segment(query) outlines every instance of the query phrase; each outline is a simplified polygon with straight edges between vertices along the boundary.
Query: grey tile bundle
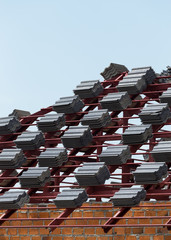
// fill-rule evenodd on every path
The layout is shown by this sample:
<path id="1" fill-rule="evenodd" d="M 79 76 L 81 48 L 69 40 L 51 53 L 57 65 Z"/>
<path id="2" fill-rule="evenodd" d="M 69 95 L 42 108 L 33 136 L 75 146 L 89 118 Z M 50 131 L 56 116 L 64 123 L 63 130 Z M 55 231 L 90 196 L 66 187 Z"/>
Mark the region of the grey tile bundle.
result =
<path id="1" fill-rule="evenodd" d="M 128 70 L 124 65 L 113 63 L 111 63 L 109 67 L 105 68 L 103 72 L 101 73 L 100 73 L 104 78 L 106 80 L 110 79 L 118 75 L 119 74 L 123 73 L 124 72 L 128 72 Z"/>
<path id="2" fill-rule="evenodd" d="M 35 132 L 24 132 L 15 140 L 14 141 L 17 146 L 17 148 L 21 148 L 23 150 L 33 150 L 37 149 L 42 145 L 44 144 L 45 140 L 43 135 L 41 131 L 37 131 Z"/>
<path id="3" fill-rule="evenodd" d="M 26 161 L 26 157 L 24 155 L 22 150 L 20 149 L 3 149 L 1 153 L 0 154 L 0 169 L 13 169 L 21 167 L 24 162 Z"/>
<path id="4" fill-rule="evenodd" d="M 128 75 L 123 78 L 126 79 L 130 79 L 135 78 L 140 79 L 144 79 L 148 85 L 149 84 L 152 83 L 156 77 L 156 75 L 154 71 L 151 67 L 141 67 L 139 68 L 133 68 L 128 74 Z"/>
<path id="5" fill-rule="evenodd" d="M 14 190 L 9 190 L 9 191 L 4 193 L 4 194 L 0 196 L 0 209 L 20 209 L 23 205 L 24 207 L 24 204 L 29 202 L 29 196 L 25 191 L 21 190 L 13 191 Z"/>
<path id="6" fill-rule="evenodd" d="M 170 163 L 171 161 L 171 141 L 163 141 L 159 142 L 156 146 L 155 145 L 152 151 L 151 152 L 152 156 L 156 163 L 157 162 L 165 162 Z"/>
<path id="7" fill-rule="evenodd" d="M 118 207 L 122 207 L 124 206 L 126 207 L 138 205 L 140 202 L 144 200 L 146 196 L 146 192 L 143 187 L 141 187 L 137 186 L 137 187 L 126 188 L 122 188 L 117 192 L 116 192 L 112 198 L 110 198 L 112 201 L 114 206 Z"/>
<path id="8" fill-rule="evenodd" d="M 100 103 L 102 107 L 103 108 L 108 109 L 110 111 L 120 111 L 127 108 L 130 104 L 131 106 L 132 101 L 131 101 L 130 97 L 127 92 L 115 92 L 113 93 L 109 93 L 108 95 L 104 96 L 102 100 L 101 99 Z"/>
<path id="9" fill-rule="evenodd" d="M 90 129 L 88 126 L 70 126 L 68 132 L 67 130 L 61 138 L 63 144 L 65 148 L 80 148 L 86 146 L 90 143 L 91 143 L 93 137 Z"/>
<path id="10" fill-rule="evenodd" d="M 53 132 L 58 130 L 64 126 L 65 126 L 65 115 L 62 113 L 49 113 L 51 114 L 46 114 L 44 117 L 40 118 L 40 119 L 37 123 L 38 129 L 42 131 L 43 132 Z"/>
<path id="11" fill-rule="evenodd" d="M 14 116 L 18 119 L 21 119 L 22 117 L 29 116 L 31 113 L 28 111 L 16 109 L 14 109 L 12 113 L 8 115 L 10 116 Z"/>
<path id="12" fill-rule="evenodd" d="M 80 186 L 96 186 L 102 184 L 104 184 L 106 180 L 110 178 L 110 173 L 107 166 L 106 166 L 104 162 L 93 162 L 89 163 L 84 163 L 82 167 L 79 167 L 77 172 L 75 175 L 75 177 L 77 181 Z"/>
<path id="13" fill-rule="evenodd" d="M 163 103 L 168 103 L 168 104 L 171 108 L 171 88 L 168 88 L 167 91 L 163 92 L 163 94 L 158 98 L 160 98 L 160 102 Z"/>
<path id="14" fill-rule="evenodd" d="M 52 106 L 54 111 L 56 111 L 58 113 L 64 113 L 69 114 L 78 112 L 84 107 L 84 103 L 82 101 L 79 96 L 75 95 L 74 96 L 64 97 L 62 97 Z"/>
<path id="15" fill-rule="evenodd" d="M 138 144 L 146 142 L 150 137 L 151 139 L 152 133 L 152 128 L 151 124 L 144 124 L 140 125 L 135 125 L 131 126 L 127 129 L 125 131 L 122 135 L 122 139 L 124 144 L 128 144 L 129 145 L 134 144 Z"/>
<path id="16" fill-rule="evenodd" d="M 142 122 L 145 124 L 151 123 L 152 124 L 157 125 L 165 123 L 170 116 L 170 111 L 169 107 L 167 103 L 160 103 L 158 104 L 150 104 L 143 108 L 139 114 L 139 116 Z"/>
<path id="17" fill-rule="evenodd" d="M 21 176 L 19 176 L 19 180 L 22 188 L 38 188 L 45 185 L 46 183 L 50 181 L 50 171 L 48 167 L 30 167 L 28 170 L 23 172 Z"/>
<path id="18" fill-rule="evenodd" d="M 105 162 L 107 166 L 108 165 L 120 165 L 126 163 L 127 160 L 131 157 L 130 148 L 129 146 L 123 145 L 121 146 L 108 146 L 106 150 L 103 150 L 101 154 L 98 156 L 101 162 Z"/>
<path id="19" fill-rule="evenodd" d="M 42 153 L 38 156 L 37 160 L 38 158 L 39 166 L 42 167 L 58 167 L 62 165 L 62 164 L 68 160 L 67 153 L 66 149 L 64 148 L 47 148 L 44 152 L 40 152 Z"/>
<path id="20" fill-rule="evenodd" d="M 85 190 L 80 188 L 81 189 L 68 189 L 64 190 L 59 194 L 58 195 L 53 201 L 57 208 L 75 208 L 80 207 L 83 203 L 87 201 L 88 197 L 86 192 Z"/>
<path id="21" fill-rule="evenodd" d="M 89 113 L 85 115 L 84 116 L 81 120 L 81 124 L 84 125 L 90 125 L 88 126 L 92 129 L 101 128 L 107 126 L 111 121 L 111 116 L 109 114 L 108 109 L 100 109 L 102 110 L 97 110 L 89 111 Z"/>
<path id="22" fill-rule="evenodd" d="M 5 135 L 13 133 L 17 131 L 21 126 L 21 125 L 17 118 L 13 116 L 9 116 L 9 117 L 0 118 L 0 135 Z"/>
<path id="23" fill-rule="evenodd" d="M 133 173 L 136 184 L 154 184 L 160 182 L 164 176 L 165 177 L 167 174 L 167 167 L 166 163 L 162 162 L 146 162 L 148 163 L 143 163 L 138 167 L 136 169 Z"/>
<path id="24" fill-rule="evenodd" d="M 92 98 L 97 96 L 102 92 L 103 92 L 104 89 L 99 80 L 93 80 L 89 81 L 81 81 L 81 83 L 75 87 L 77 88 L 73 90 L 76 95 L 80 95 L 78 96 L 82 99 L 87 98 Z"/>
<path id="25" fill-rule="evenodd" d="M 131 77 L 133 78 L 128 78 L 125 76 L 119 83 L 117 86 L 118 91 L 120 92 L 127 91 L 129 95 L 130 94 L 138 94 L 142 92 L 147 86 L 147 84 L 144 78 L 137 78 Z"/>

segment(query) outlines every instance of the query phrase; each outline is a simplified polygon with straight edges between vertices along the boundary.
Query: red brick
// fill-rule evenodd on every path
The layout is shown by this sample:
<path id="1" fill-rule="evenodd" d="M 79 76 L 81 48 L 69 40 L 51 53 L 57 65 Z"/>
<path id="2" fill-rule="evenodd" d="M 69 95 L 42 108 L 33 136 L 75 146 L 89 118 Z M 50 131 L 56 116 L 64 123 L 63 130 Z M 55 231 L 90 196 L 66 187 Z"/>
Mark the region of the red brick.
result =
<path id="1" fill-rule="evenodd" d="M 29 234 L 32 235 L 39 235 L 39 229 L 35 228 L 31 228 L 33 229 L 29 229 Z"/>
<path id="2" fill-rule="evenodd" d="M 30 240 L 30 236 L 22 236 L 21 235 L 20 240 Z"/>
<path id="3" fill-rule="evenodd" d="M 24 228 L 18 228 L 18 234 L 21 235 L 27 235 L 28 233 L 28 229 Z"/>
<path id="4" fill-rule="evenodd" d="M 155 228 L 149 227 L 145 227 L 144 230 L 144 234 L 151 234 L 151 235 L 156 233 L 156 228 L 154 227 Z"/>
<path id="5" fill-rule="evenodd" d="M 72 235 L 72 228 L 63 228 L 62 230 L 62 234 L 65 235 Z"/>
<path id="6" fill-rule="evenodd" d="M 3 235 L 7 234 L 6 233 L 6 229 L 1 228 L 0 231 L 0 236 Z"/>
<path id="7" fill-rule="evenodd" d="M 143 228 L 142 227 L 140 228 L 132 228 L 132 233 L 135 234 L 142 234 L 143 232 Z"/>
<path id="8" fill-rule="evenodd" d="M 95 228 L 85 228 L 85 234 L 88 235 L 95 234 Z"/>
<path id="9" fill-rule="evenodd" d="M 79 212 L 74 212 L 72 213 L 72 217 L 82 217 L 82 212 L 81 211 Z"/>
<path id="10" fill-rule="evenodd" d="M 150 240 L 151 237 L 149 236 L 139 236 L 139 240 Z"/>
<path id="11" fill-rule="evenodd" d="M 79 227 L 81 228 L 73 228 L 73 235 L 82 235 L 83 233 L 83 228 Z"/>
<path id="12" fill-rule="evenodd" d="M 53 232 L 54 236 L 56 234 L 61 234 L 61 228 L 56 228 Z"/>
<path id="13" fill-rule="evenodd" d="M 127 236 L 125 240 L 137 240 L 136 236 Z"/>
<path id="14" fill-rule="evenodd" d="M 8 235 L 17 235 L 17 229 L 15 228 L 9 228 L 8 231 Z"/>
<path id="15" fill-rule="evenodd" d="M 40 236 L 32 236 L 31 240 L 40 240 Z M 23 238 L 23 240 L 24 240 L 24 239 Z"/>
<path id="16" fill-rule="evenodd" d="M 126 228 L 120 227 L 116 227 L 115 230 L 116 234 L 119 235 L 124 235 L 125 233 Z"/>
<path id="17" fill-rule="evenodd" d="M 14 236 L 13 235 L 12 240 L 20 240 L 20 237 L 18 236 Z"/>
<path id="18" fill-rule="evenodd" d="M 170 240 L 171 239 L 171 235 L 170 234 L 166 236 L 165 234 L 165 240 Z"/>
<path id="19" fill-rule="evenodd" d="M 153 240 L 164 240 L 164 236 L 162 235 L 155 235 L 157 236 L 153 236 Z"/>

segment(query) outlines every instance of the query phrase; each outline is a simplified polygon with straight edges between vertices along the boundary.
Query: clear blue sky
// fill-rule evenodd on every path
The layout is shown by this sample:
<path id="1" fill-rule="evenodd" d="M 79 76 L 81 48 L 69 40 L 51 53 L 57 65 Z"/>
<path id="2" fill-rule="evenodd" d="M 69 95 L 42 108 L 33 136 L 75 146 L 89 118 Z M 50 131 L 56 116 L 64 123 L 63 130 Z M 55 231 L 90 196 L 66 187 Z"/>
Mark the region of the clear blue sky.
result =
<path id="1" fill-rule="evenodd" d="M 73 94 L 72 91 L 79 82 L 83 80 L 87 80 L 102 79 L 100 72 L 112 62 L 124 64 L 130 69 L 134 67 L 151 65 L 157 73 L 167 66 L 171 64 L 171 0 L 118 0 L 0 0 L 0 80 L 1 84 L 0 93 L 0 117 L 6 116 L 15 108 L 27 110 L 33 113 L 44 107 L 50 106 L 62 96 L 69 96 Z"/>

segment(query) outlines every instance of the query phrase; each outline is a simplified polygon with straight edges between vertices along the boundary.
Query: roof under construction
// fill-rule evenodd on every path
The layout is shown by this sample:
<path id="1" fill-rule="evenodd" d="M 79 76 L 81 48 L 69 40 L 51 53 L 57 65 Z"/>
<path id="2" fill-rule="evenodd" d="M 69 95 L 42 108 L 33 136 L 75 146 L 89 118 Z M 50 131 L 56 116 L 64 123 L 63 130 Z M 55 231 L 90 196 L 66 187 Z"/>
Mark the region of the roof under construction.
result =
<path id="1" fill-rule="evenodd" d="M 45 203 L 53 203 L 56 208 L 62 209 L 62 213 L 44 226 L 52 231 L 58 226 L 76 209 L 80 208 L 84 202 L 94 199 L 98 201 L 112 202 L 114 208 L 119 208 L 118 212 L 111 218 L 107 219 L 101 226 L 106 233 L 133 207 L 139 205 L 141 201 L 160 200 L 169 201 L 171 194 L 171 168 L 171 114 L 170 110 L 171 104 L 171 92 L 170 73 L 158 76 L 151 66 L 134 68 L 130 72 L 124 65 L 111 63 L 101 74 L 105 80 L 83 81 L 73 89 L 73 96 L 63 96 L 50 106 L 42 109 L 34 114 L 24 111 L 15 109 L 9 116 L 0 119 L 0 167 L 1 171 L 0 180 L 0 209 L 4 209 L 5 213 L 0 216 L 0 227 L 16 211 L 23 208 L 28 202 L 36 204 Z M 163 225 L 171 229 L 171 215 Z"/>

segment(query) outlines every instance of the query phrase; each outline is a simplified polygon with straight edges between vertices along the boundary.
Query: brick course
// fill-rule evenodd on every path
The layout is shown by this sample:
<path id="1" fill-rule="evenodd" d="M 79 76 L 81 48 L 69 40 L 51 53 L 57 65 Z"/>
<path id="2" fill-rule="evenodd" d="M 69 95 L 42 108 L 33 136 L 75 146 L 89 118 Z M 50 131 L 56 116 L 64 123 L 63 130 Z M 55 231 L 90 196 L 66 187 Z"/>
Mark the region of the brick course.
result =
<path id="1" fill-rule="evenodd" d="M 10 217 L 13 218 L 18 218 L 17 221 L 7 222 L 3 223 L 4 228 L 0 230 L 0 240 L 28 240 L 26 239 L 35 240 L 104 240 L 171 240 L 171 231 L 169 231 L 165 228 L 161 227 L 143 227 L 141 226 L 136 228 L 134 227 L 113 227 L 108 233 L 104 233 L 103 229 L 100 227 L 86 227 L 80 228 L 76 225 L 83 224 L 97 224 L 104 223 L 107 219 L 99 220 L 101 219 L 81 219 L 65 220 L 63 224 L 68 225 L 70 224 L 75 226 L 74 228 L 68 227 L 62 227 L 57 228 L 51 233 L 45 228 L 27 228 L 6 228 L 5 226 L 10 225 L 16 226 L 25 225 L 31 226 L 32 225 L 37 225 L 48 224 L 51 220 L 41 220 L 36 221 L 31 218 L 53 218 L 58 216 L 63 210 L 54 209 L 50 210 L 44 209 L 35 209 L 33 210 L 19 210 Z M 142 203 L 143 208 L 140 207 L 131 209 L 126 215 L 128 217 L 142 217 L 146 216 L 146 219 L 126 219 L 120 220 L 118 224 L 157 224 L 164 223 L 169 219 L 152 219 L 147 217 L 154 216 L 169 216 L 171 211 L 171 207 L 167 207 L 171 202 L 162 202 L 150 203 L 144 202 L 146 203 Z M 94 203 L 92 202 L 84 204 L 89 208 L 76 209 L 70 216 L 75 218 L 90 217 L 112 217 L 116 213 L 118 209 L 112 208 L 97 208 L 101 205 L 105 206 L 111 203 Z M 166 206 L 161 208 L 157 207 L 155 209 L 155 204 L 165 204 Z M 28 221 L 19 221 L 19 218 L 28 218 Z M 149 207 L 146 205 L 153 205 L 154 203 L 154 207 Z M 29 203 L 28 207 L 33 206 L 35 207 L 37 205 L 30 205 Z M 91 206 L 98 206 L 95 208 L 91 208 Z M 54 206 L 53 204 L 48 206 Z"/>

